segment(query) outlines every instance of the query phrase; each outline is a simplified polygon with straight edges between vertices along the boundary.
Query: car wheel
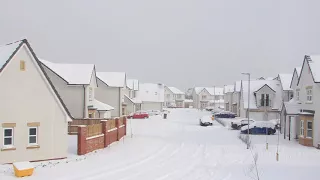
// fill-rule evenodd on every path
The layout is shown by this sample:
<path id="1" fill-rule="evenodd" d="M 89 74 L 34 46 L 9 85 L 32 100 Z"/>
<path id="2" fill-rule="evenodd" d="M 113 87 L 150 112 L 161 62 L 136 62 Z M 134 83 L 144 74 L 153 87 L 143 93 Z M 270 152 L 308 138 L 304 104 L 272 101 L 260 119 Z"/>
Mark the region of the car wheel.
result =
<path id="1" fill-rule="evenodd" d="M 249 133 L 250 134 L 252 134 L 252 130 L 250 128 Z"/>

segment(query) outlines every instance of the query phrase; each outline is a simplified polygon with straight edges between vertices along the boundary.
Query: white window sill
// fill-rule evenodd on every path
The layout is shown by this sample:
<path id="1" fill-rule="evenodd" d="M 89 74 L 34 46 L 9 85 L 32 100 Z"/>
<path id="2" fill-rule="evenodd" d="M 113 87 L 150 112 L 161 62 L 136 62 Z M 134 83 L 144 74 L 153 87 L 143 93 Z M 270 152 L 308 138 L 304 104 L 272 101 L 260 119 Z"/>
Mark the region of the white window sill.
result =
<path id="1" fill-rule="evenodd" d="M 305 104 L 313 104 L 313 102 L 312 101 L 309 101 L 305 102 Z"/>
<path id="2" fill-rule="evenodd" d="M 313 139 L 313 137 L 306 137 L 306 139 Z"/>

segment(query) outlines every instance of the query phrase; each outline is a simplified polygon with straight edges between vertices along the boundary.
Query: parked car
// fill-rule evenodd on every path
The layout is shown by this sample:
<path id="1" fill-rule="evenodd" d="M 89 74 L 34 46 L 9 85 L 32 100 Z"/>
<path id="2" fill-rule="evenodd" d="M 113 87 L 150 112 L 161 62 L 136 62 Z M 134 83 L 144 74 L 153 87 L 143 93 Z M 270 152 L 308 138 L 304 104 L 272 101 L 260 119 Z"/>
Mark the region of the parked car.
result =
<path id="1" fill-rule="evenodd" d="M 158 110 L 147 110 L 149 111 L 145 111 L 150 115 L 148 116 L 159 115 L 161 112 Z"/>
<path id="2" fill-rule="evenodd" d="M 249 134 L 266 134 L 270 135 L 275 134 L 276 130 L 276 128 L 273 122 L 267 121 L 255 121 L 255 122 L 249 125 L 249 129 L 248 128 L 247 126 L 243 126 L 241 129 L 241 133 L 246 134 L 247 134 L 249 130 L 249 132 Z"/>
<path id="3" fill-rule="evenodd" d="M 218 118 L 234 118 L 237 116 L 233 113 L 228 111 L 221 111 L 223 112 L 215 113 L 215 117 Z"/>
<path id="4" fill-rule="evenodd" d="M 213 111 L 214 109 L 215 108 L 210 106 L 205 108 L 207 111 Z"/>
<path id="5" fill-rule="evenodd" d="M 144 119 L 149 118 L 149 114 L 145 111 L 138 111 L 134 113 L 133 113 L 128 116 L 128 118 L 137 119 Z"/>
<path id="6" fill-rule="evenodd" d="M 206 126 L 204 127 L 208 126 L 212 126 L 213 125 L 211 119 L 208 117 L 203 117 L 199 119 L 200 126 Z"/>
<path id="7" fill-rule="evenodd" d="M 248 119 L 246 118 L 239 118 L 241 119 L 236 119 L 232 121 L 231 122 L 231 128 L 234 129 L 238 130 L 242 128 L 240 127 L 246 126 L 244 125 L 248 125 Z M 252 119 L 249 119 L 249 124 L 251 124 L 256 121 Z"/>

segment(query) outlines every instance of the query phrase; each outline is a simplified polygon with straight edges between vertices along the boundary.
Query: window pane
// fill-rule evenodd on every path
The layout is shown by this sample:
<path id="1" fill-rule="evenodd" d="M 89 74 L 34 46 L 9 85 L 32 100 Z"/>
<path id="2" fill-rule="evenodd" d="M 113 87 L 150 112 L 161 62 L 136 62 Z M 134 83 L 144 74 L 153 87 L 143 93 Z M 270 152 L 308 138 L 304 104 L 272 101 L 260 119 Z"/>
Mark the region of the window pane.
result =
<path id="1" fill-rule="evenodd" d="M 312 130 L 308 130 L 307 133 L 307 137 L 312 137 Z"/>
<path id="2" fill-rule="evenodd" d="M 4 145 L 12 145 L 12 138 L 4 138 Z"/>
<path id="3" fill-rule="evenodd" d="M 36 136 L 31 136 L 30 135 L 29 140 L 30 145 L 32 143 L 36 143 Z"/>
<path id="4" fill-rule="evenodd" d="M 4 136 L 12 136 L 12 129 L 5 129 L 4 132 Z"/>
<path id="5" fill-rule="evenodd" d="M 312 122 L 308 122 L 307 128 L 310 129 L 312 129 Z"/>
<path id="6" fill-rule="evenodd" d="M 36 128 L 29 128 L 29 135 L 36 135 Z"/>

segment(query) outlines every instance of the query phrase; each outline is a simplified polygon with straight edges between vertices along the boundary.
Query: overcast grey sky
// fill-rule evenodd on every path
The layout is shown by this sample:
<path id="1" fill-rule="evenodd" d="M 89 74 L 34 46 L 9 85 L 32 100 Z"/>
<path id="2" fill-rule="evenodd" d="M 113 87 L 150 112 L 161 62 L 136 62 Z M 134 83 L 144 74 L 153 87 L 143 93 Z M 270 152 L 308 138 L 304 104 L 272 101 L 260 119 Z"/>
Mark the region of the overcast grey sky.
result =
<path id="1" fill-rule="evenodd" d="M 301 66 L 304 54 L 320 54 L 320 0 L 314 0 L 62 0 L 47 1 L 43 0 L 0 0 L 0 43 L 3 44 L 26 37 L 39 57 L 55 62 L 86 63 L 95 63 L 98 71 L 126 71 L 129 78 L 136 78 L 143 82 L 159 82 L 185 90 L 189 87 L 200 86 L 207 86 L 231 84 L 236 80 L 245 79 L 241 72 L 251 72 L 253 77 L 266 76 L 274 76 L 279 73 L 292 73 L 294 66 Z"/>

